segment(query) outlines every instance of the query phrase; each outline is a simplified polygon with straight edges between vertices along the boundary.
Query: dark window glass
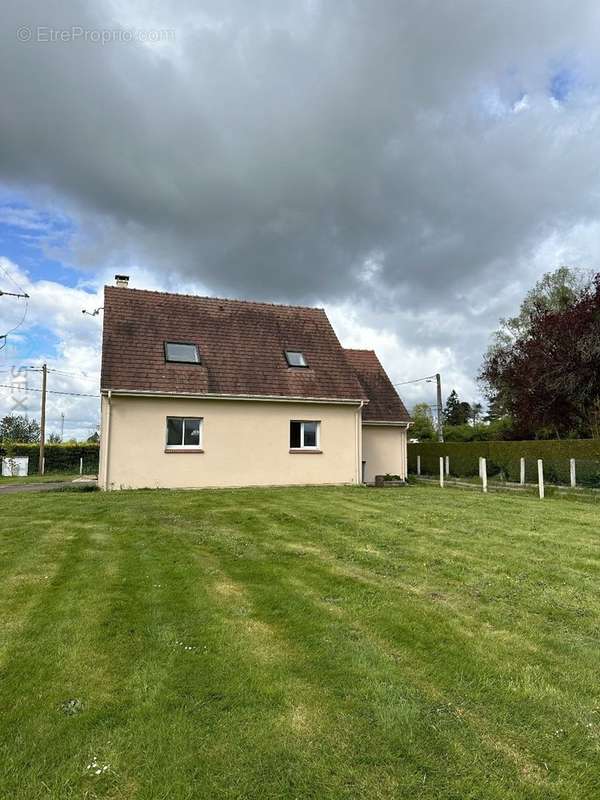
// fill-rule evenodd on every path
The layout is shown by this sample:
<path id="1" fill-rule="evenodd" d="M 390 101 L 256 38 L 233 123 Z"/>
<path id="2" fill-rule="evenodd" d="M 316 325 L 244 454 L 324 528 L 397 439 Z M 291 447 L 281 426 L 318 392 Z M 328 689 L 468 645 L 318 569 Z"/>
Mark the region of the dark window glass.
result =
<path id="1" fill-rule="evenodd" d="M 289 365 L 295 367 L 307 367 L 307 363 L 305 358 L 302 352 L 296 351 L 285 351 L 286 358 Z"/>
<path id="2" fill-rule="evenodd" d="M 183 434 L 183 420 L 180 418 L 167 418 L 167 446 L 176 446 L 182 444 Z"/>
<path id="3" fill-rule="evenodd" d="M 201 438 L 201 426 L 202 422 L 201 418 L 189 418 L 167 417 L 167 446 L 173 447 L 188 446 L 192 446 L 199 447 Z"/>
<path id="4" fill-rule="evenodd" d="M 304 440 L 303 447 L 316 447 L 317 443 L 317 422 L 304 422 Z"/>
<path id="5" fill-rule="evenodd" d="M 192 344 L 165 342 L 165 357 L 167 361 L 190 363 L 199 363 L 199 357 L 196 345 Z"/>
<path id="6" fill-rule="evenodd" d="M 200 442 L 200 419 L 186 419 L 184 422 L 184 438 L 183 445 L 198 446 Z"/>
<path id="7" fill-rule="evenodd" d="M 301 448 L 301 422 L 290 421 L 290 448 Z"/>

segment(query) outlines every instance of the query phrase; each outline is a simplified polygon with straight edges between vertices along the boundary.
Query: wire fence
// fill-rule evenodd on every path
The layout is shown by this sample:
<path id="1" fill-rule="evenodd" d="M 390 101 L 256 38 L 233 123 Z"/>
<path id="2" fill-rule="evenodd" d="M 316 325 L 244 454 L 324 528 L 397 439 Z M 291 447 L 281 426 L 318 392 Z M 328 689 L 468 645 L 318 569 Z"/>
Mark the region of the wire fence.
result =
<path id="1" fill-rule="evenodd" d="M 600 460 L 592 459 L 543 459 L 544 482 L 554 486 L 572 486 L 590 489 L 600 489 Z M 523 459 L 523 463 L 518 459 L 497 463 L 488 459 L 486 463 L 488 480 L 491 484 L 522 483 L 533 485 L 538 483 L 538 466 L 537 459 Z M 471 469 L 465 469 L 463 463 L 460 469 L 453 469 L 452 459 L 448 456 L 444 460 L 444 477 L 478 481 L 481 477 L 478 464 Z M 428 462 L 409 470 L 409 474 L 438 478 L 440 473 L 438 464 L 435 468 Z"/>
<path id="2" fill-rule="evenodd" d="M 600 489 L 600 459 L 590 459 L 543 458 L 542 462 L 544 482 L 549 485 L 595 489 Z M 499 462 L 486 458 L 487 479 L 491 485 L 519 484 L 538 485 L 538 459 L 514 458 Z M 474 459 L 472 465 L 467 465 L 462 458 L 456 466 L 451 456 L 444 456 L 444 476 L 448 478 L 457 478 L 476 483 L 481 479 L 479 459 Z M 440 473 L 439 460 L 437 464 L 432 464 L 430 459 L 422 459 L 417 455 L 417 463 L 409 466 L 409 474 L 438 478 Z"/>
<path id="3" fill-rule="evenodd" d="M 423 442 L 408 445 L 408 460 L 409 474 L 439 478 L 439 458 L 443 458 L 447 477 L 477 482 L 480 477 L 480 460 L 485 457 L 488 479 L 491 484 L 538 484 L 538 460 L 542 460 L 545 484 L 560 486 L 572 486 L 572 469 L 574 469 L 575 485 L 580 488 L 600 489 L 600 440 L 580 440 L 567 440 L 489 441 L 485 442 L 453 443 Z"/>

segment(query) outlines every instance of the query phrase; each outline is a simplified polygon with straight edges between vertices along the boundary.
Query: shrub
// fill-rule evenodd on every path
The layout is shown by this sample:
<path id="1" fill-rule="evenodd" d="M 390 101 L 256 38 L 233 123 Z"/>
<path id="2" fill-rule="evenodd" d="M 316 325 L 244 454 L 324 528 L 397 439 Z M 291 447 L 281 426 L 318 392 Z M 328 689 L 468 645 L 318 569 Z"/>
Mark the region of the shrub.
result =
<path id="1" fill-rule="evenodd" d="M 83 458 L 84 473 L 97 473 L 99 460 L 99 445 L 94 443 L 87 444 L 47 444 L 45 448 L 45 472 L 71 472 L 75 473 L 79 471 L 80 458 Z M 39 444 L 25 444 L 11 443 L 10 446 L 0 447 L 0 457 L 5 455 L 29 457 L 29 474 L 39 472 Z"/>

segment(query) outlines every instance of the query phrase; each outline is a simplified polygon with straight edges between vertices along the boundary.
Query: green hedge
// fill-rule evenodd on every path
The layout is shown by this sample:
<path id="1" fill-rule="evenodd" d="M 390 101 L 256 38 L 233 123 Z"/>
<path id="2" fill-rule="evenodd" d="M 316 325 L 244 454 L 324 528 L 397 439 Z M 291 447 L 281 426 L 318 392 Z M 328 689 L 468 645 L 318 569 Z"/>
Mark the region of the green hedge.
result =
<path id="1" fill-rule="evenodd" d="M 46 444 L 45 449 L 45 473 L 56 472 L 79 472 L 80 464 L 80 458 L 83 458 L 83 471 L 87 474 L 96 474 L 98 470 L 99 456 L 99 444 L 85 444 L 72 445 L 68 444 Z M 22 456 L 29 456 L 28 474 L 38 473 L 39 449 L 39 444 L 14 444 L 9 447 L 0 445 L 0 457 L 7 455 Z"/>
<path id="2" fill-rule="evenodd" d="M 537 482 L 537 459 L 543 459 L 545 480 L 550 483 L 569 483 L 570 458 L 576 458 L 577 484 L 585 486 L 600 486 L 600 440 L 530 440 L 526 441 L 509 441 L 446 443 L 426 442 L 408 445 L 408 460 L 409 472 L 416 473 L 417 455 L 421 455 L 421 474 L 426 475 L 439 475 L 439 456 L 448 456 L 450 460 L 450 474 L 462 477 L 478 476 L 480 456 L 486 458 L 488 476 L 518 482 L 520 477 L 520 459 L 525 458 L 527 482 Z"/>

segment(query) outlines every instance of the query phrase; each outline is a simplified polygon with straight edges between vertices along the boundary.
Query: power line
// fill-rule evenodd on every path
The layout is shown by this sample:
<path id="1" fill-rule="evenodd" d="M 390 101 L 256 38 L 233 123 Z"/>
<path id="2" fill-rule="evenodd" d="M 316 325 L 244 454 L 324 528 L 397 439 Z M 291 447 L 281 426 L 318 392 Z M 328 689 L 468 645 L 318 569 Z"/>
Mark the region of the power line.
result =
<path id="1" fill-rule="evenodd" d="M 438 441 L 443 442 L 442 401 L 441 377 L 440 373 L 436 373 L 436 374 L 393 384 L 394 387 L 423 382 L 431 382 L 436 381 L 437 397 L 437 402 L 435 407 L 437 408 L 437 425 Z"/>
<path id="2" fill-rule="evenodd" d="M 421 378 L 409 380 L 392 384 L 394 386 L 399 386 L 411 384 L 416 383 L 423 381 L 433 381 L 436 377 L 435 373 L 434 375 L 426 376 Z"/>
<path id="3" fill-rule="evenodd" d="M 10 281 L 15 285 L 18 290 L 18 294 L 0 290 L 0 296 L 10 296 L 25 299 L 25 306 L 23 314 L 19 322 L 15 326 L 5 333 L 0 336 L 0 350 L 5 348 L 8 340 L 8 336 L 13 333 L 24 324 L 27 316 L 29 303 L 29 296 L 10 274 L 7 269 L 0 264 L 0 268 Z"/>
<path id="4" fill-rule="evenodd" d="M 60 375 L 79 379 L 92 380 L 97 380 L 97 377 L 88 375 L 84 373 L 77 373 L 65 371 L 58 369 L 53 368 L 49 368 L 48 371 Z"/>
<path id="5" fill-rule="evenodd" d="M 8 336 L 15 332 L 19 328 L 23 325 L 26 319 L 28 312 L 28 305 L 29 307 L 28 299 L 26 299 L 23 314 L 19 322 L 5 333 L 0 336 L 0 341 L 4 340 L 3 343 L 0 347 L 2 350 L 6 345 Z"/>
<path id="6" fill-rule="evenodd" d="M 54 390 L 47 390 L 48 393 L 67 396 L 90 397 L 99 398 L 101 395 L 73 392 L 69 392 Z M 5 384 L 0 384 L 0 388 L 6 388 L 18 391 L 24 391 L 41 392 L 44 390 L 36 388 Z"/>
<path id="7" fill-rule="evenodd" d="M 98 423 L 98 418 L 74 418 L 69 416 L 65 418 L 65 426 L 67 430 L 76 427 L 76 423 L 80 425 L 85 425 L 87 426 Z M 62 418 L 58 417 L 47 417 L 47 422 L 56 423 L 60 423 Z"/>
<path id="8" fill-rule="evenodd" d="M 92 380 L 97 380 L 97 376 L 92 376 L 82 372 L 77 373 L 75 372 L 70 372 L 54 368 L 48 368 L 48 372 L 79 379 Z M 12 364 L 2 366 L 12 367 L 9 369 L 0 369 L 0 374 L 2 373 L 6 374 L 12 370 L 25 370 L 30 371 L 39 372 L 43 369 L 41 367 Z"/>
<path id="9" fill-rule="evenodd" d="M 23 295 L 28 298 L 29 296 L 24 290 L 11 275 L 7 269 L 0 264 L 0 268 L 5 275 L 10 280 L 19 291 Z"/>

